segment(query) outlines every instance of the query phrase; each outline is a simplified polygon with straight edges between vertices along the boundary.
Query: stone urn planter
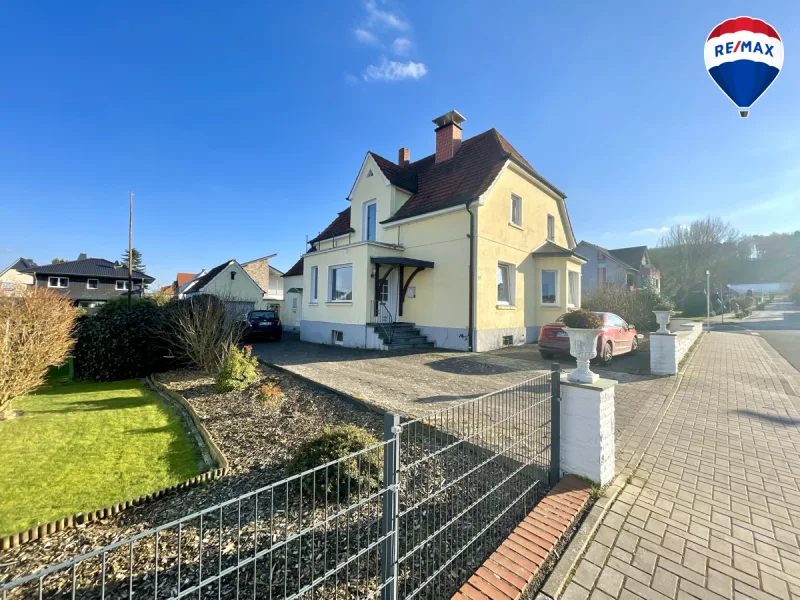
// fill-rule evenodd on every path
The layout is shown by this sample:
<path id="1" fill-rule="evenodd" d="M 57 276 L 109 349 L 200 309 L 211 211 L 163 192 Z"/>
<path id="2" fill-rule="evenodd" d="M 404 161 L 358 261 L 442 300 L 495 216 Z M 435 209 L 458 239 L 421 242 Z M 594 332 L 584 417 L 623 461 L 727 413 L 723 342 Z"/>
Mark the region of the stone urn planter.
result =
<path id="1" fill-rule="evenodd" d="M 570 344 L 570 354 L 577 359 L 577 369 L 568 374 L 567 378 L 569 382 L 578 383 L 595 383 L 600 376 L 590 370 L 590 360 L 597 356 L 597 338 L 603 332 L 602 328 L 590 329 L 565 327 L 564 329 L 569 336 Z"/>
<path id="2" fill-rule="evenodd" d="M 652 312 L 656 315 L 656 320 L 660 328 L 654 333 L 663 334 L 669 333 L 667 327 L 670 321 L 671 315 L 672 310 L 655 310 Z"/>

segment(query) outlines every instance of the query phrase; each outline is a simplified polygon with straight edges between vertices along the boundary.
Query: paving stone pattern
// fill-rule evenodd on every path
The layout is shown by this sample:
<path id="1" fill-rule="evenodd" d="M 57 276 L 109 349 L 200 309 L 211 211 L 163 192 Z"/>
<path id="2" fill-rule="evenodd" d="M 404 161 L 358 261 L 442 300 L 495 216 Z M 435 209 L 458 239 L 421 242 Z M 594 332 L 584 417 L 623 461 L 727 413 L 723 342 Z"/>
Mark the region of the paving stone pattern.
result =
<path id="1" fill-rule="evenodd" d="M 702 338 L 687 368 L 683 380 L 634 477 L 610 509 L 562 597 L 566 599 L 601 598 L 800 598 L 800 491 L 797 484 L 800 473 L 800 413 L 778 378 L 776 365 L 757 336 L 715 332 Z"/>

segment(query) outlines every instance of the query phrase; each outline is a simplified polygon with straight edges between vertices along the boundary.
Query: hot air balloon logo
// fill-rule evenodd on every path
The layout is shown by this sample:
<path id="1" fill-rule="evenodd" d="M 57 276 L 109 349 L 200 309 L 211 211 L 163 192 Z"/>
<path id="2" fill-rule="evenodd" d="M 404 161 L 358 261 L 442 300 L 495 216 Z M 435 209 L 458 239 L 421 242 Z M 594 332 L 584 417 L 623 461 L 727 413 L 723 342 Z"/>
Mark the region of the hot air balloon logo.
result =
<path id="1" fill-rule="evenodd" d="M 715 27 L 708 36 L 704 51 L 705 65 L 712 79 L 739 109 L 740 117 L 747 117 L 751 107 L 773 82 L 782 68 L 784 56 L 783 44 L 777 31 L 763 20 L 743 16 L 724 21 Z"/>

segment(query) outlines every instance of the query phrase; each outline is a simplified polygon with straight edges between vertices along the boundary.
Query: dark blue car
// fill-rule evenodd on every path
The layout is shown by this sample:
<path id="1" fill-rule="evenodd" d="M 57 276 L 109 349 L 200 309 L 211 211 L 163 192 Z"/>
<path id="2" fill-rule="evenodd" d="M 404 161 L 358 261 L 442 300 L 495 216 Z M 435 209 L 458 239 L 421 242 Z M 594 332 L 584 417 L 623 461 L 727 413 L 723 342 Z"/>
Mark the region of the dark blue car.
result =
<path id="1" fill-rule="evenodd" d="M 277 312 L 269 310 L 255 310 L 248 312 L 245 319 L 246 323 L 246 328 L 244 334 L 245 339 L 272 339 L 280 342 L 282 333 L 282 325 Z"/>

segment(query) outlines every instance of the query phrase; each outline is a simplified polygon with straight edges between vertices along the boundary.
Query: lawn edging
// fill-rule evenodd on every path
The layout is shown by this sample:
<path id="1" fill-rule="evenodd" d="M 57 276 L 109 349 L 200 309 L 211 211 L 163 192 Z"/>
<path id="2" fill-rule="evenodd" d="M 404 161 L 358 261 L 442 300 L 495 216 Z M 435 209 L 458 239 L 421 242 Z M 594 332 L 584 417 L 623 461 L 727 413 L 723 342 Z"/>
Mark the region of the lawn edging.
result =
<path id="1" fill-rule="evenodd" d="M 80 512 L 29 528 L 19 532 L 0 537 L 0 552 L 12 549 L 21 545 L 41 539 L 66 529 L 84 525 L 111 517 L 133 506 L 138 506 L 160 499 L 169 493 L 214 480 L 227 474 L 229 466 L 228 461 L 203 425 L 200 418 L 184 398 L 148 376 L 145 381 L 149 387 L 176 405 L 185 421 L 189 421 L 195 429 L 195 437 L 200 437 L 199 441 L 205 444 L 205 448 L 201 445 L 199 449 L 203 452 L 208 451 L 213 461 L 211 465 L 206 460 L 206 466 L 217 466 L 184 481 L 162 489 L 85 513 Z"/>

